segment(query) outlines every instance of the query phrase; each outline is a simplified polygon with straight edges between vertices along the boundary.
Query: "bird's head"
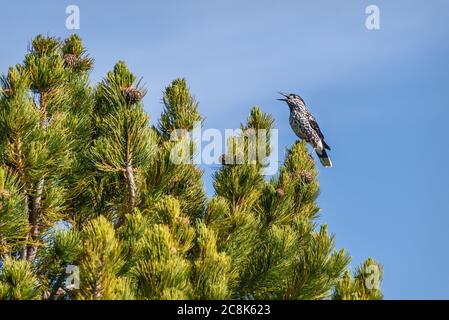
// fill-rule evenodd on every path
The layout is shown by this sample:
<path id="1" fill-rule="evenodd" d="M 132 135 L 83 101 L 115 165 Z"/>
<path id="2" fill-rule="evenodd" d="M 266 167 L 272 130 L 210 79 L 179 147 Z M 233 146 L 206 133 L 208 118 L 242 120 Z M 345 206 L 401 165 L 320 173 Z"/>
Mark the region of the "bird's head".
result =
<path id="1" fill-rule="evenodd" d="M 291 93 L 290 94 L 279 92 L 284 98 L 280 98 L 276 100 L 287 102 L 286 103 L 292 108 L 293 107 L 298 107 L 302 105 L 305 105 L 304 101 L 299 95 Z"/>

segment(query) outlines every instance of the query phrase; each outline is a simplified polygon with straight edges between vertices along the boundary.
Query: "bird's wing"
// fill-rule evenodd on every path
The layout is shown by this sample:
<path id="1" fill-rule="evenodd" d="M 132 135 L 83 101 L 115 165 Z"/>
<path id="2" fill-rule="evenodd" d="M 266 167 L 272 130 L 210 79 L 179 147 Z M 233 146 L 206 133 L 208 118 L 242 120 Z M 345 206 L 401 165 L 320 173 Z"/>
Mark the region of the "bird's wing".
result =
<path id="1" fill-rule="evenodd" d="M 320 129 L 318 124 L 316 120 L 313 115 L 309 112 L 307 112 L 307 116 L 309 123 L 311 126 L 316 132 L 321 139 L 324 139 L 324 136 Z"/>
<path id="2" fill-rule="evenodd" d="M 316 132 L 323 142 L 326 148 L 326 149 L 330 150 L 330 148 L 324 141 L 324 136 L 320 129 L 320 128 L 316 120 L 312 114 L 308 111 L 307 113 L 307 117 L 310 125 L 315 132 Z"/>

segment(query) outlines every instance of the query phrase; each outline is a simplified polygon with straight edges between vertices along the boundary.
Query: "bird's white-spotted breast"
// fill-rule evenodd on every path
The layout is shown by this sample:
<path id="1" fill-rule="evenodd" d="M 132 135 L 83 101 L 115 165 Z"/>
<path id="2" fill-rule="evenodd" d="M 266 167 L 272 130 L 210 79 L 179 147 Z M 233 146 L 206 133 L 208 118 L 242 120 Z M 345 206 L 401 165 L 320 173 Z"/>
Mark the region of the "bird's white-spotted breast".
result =
<path id="1" fill-rule="evenodd" d="M 301 112 L 298 108 L 291 108 L 289 120 L 292 129 L 298 137 L 304 140 L 309 143 L 311 143 L 313 147 L 316 147 L 320 139 L 316 133 L 310 125 L 305 113 Z"/>

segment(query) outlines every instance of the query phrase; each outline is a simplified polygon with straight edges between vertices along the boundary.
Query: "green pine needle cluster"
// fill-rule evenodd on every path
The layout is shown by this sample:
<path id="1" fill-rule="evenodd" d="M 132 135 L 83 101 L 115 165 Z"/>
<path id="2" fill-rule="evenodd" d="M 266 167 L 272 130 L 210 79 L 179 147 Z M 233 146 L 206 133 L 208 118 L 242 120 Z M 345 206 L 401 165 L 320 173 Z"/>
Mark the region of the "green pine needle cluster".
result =
<path id="1" fill-rule="evenodd" d="M 1 77 L 0 102 L 0 299 L 311 299 L 382 299 L 379 283 L 382 278 L 382 267 L 370 257 L 352 276 L 348 270 L 350 259 L 345 250 L 336 250 L 334 236 L 328 234 L 326 226 L 317 224 L 319 209 L 316 204 L 319 188 L 315 163 L 303 142 L 297 142 L 289 149 L 277 176 L 268 179 L 261 173 L 270 151 L 270 132 L 275 120 L 257 107 L 252 108 L 246 121 L 240 125 L 242 133 L 229 139 L 221 167 L 214 175 L 215 194 L 208 199 L 204 190 L 201 170 L 197 165 L 172 163 L 171 155 L 180 137 L 172 134 L 177 130 L 190 131 L 204 119 L 185 79 L 177 79 L 165 88 L 162 98 L 164 109 L 157 126 L 152 127 L 142 104 L 146 89 L 123 61 L 119 61 L 98 85 L 92 86 L 88 79 L 93 63 L 77 34 L 66 39 L 38 36 L 33 40 L 23 62 L 11 68 Z M 68 271 L 72 266 L 78 272 L 74 279 Z"/>

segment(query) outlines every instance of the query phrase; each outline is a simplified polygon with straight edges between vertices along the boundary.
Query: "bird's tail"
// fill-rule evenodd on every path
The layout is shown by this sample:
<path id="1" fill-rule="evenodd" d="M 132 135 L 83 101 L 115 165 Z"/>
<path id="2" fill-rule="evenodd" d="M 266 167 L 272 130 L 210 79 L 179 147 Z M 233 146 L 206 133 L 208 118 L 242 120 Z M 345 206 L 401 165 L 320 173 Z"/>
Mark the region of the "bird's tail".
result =
<path id="1" fill-rule="evenodd" d="M 321 164 L 325 167 L 332 167 L 332 163 L 331 160 L 327 154 L 326 150 L 324 149 L 321 151 L 316 150 L 316 152 L 320 160 Z"/>

